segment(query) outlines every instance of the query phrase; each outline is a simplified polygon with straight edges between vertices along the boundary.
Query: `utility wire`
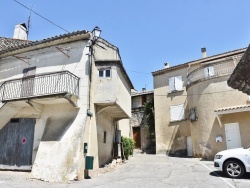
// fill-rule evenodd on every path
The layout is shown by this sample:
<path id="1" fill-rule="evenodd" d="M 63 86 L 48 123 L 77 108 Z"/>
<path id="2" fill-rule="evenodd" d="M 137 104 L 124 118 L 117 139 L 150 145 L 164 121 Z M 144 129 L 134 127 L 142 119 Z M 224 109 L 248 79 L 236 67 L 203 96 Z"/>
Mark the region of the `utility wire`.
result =
<path id="1" fill-rule="evenodd" d="M 35 14 L 39 16 L 45 20 L 49 22 L 55 26 L 67 32 L 68 33 L 70 32 L 60 26 L 51 21 L 40 14 L 34 11 L 28 7 L 21 3 L 16 0 L 12 0 L 15 2 L 29 10 Z"/>
<path id="2" fill-rule="evenodd" d="M 187 97 L 191 96 L 195 96 L 199 95 L 197 96 L 205 95 L 214 94 L 228 92 L 235 91 L 237 90 L 227 90 L 227 91 L 213 92 L 203 93 L 199 94 L 195 94 L 181 95 L 174 96 L 174 92 L 173 95 L 173 97 L 180 97 L 184 96 Z M 173 93 L 168 93 L 170 94 L 158 95 L 153 95 L 156 96 L 160 96 L 158 97 L 163 96 L 168 96 L 172 94 Z"/>
<path id="3" fill-rule="evenodd" d="M 130 70 L 125 70 L 127 71 L 136 73 L 145 74 L 150 74 L 152 73 L 141 72 Z"/>

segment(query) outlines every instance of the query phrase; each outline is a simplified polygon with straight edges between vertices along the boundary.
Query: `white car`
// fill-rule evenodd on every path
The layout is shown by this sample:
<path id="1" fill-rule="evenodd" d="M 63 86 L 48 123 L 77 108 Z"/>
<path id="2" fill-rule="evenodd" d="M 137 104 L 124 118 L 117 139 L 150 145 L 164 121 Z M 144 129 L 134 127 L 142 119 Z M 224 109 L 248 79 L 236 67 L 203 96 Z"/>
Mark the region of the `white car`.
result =
<path id="1" fill-rule="evenodd" d="M 246 172 L 250 172 L 250 147 L 246 148 L 241 148 L 225 150 L 220 152 L 215 155 L 214 162 L 214 167 L 219 170 L 224 172 L 228 177 L 233 178 L 241 178 L 245 173 Z"/>

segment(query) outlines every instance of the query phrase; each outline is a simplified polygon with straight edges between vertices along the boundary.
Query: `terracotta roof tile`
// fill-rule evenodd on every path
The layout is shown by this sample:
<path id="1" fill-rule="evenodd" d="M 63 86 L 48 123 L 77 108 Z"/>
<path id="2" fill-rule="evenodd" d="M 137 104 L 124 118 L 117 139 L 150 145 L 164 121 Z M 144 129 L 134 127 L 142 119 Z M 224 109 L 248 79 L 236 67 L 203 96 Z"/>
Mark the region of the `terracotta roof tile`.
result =
<path id="1" fill-rule="evenodd" d="M 24 40 L 16 39 L 8 38 L 0 37 L 0 52 L 3 51 L 13 48 L 17 47 L 18 46 L 22 46 L 27 44 L 32 43 L 32 41 Z"/>
<path id="2" fill-rule="evenodd" d="M 17 50 L 18 49 L 26 48 L 27 47 L 34 46 L 48 42 L 54 41 L 55 40 L 62 39 L 70 37 L 79 35 L 88 33 L 88 31 L 84 30 L 80 30 L 82 31 L 77 31 L 60 35 L 40 40 L 34 41 L 30 41 L 15 39 L 6 38 L 0 37 L 0 54 L 8 52 Z"/>
<path id="3" fill-rule="evenodd" d="M 226 52 L 210 56 L 208 56 L 208 57 L 195 60 L 191 61 L 181 64 L 167 68 L 162 69 L 152 72 L 152 75 L 157 75 L 162 74 L 168 71 L 179 68 L 184 67 L 189 65 L 187 64 L 198 62 L 202 63 L 210 61 L 218 58 L 218 56 L 222 56 L 224 55 L 226 56 L 227 54 L 234 53 L 234 52 L 237 53 L 239 51 L 240 54 L 241 52 L 246 50 L 248 48 L 244 47 L 246 48 L 242 48 Z"/>
<path id="4" fill-rule="evenodd" d="M 221 112 L 233 110 L 245 109 L 250 108 L 250 105 L 246 105 L 244 106 L 237 106 L 224 108 L 218 109 L 213 112 Z"/>

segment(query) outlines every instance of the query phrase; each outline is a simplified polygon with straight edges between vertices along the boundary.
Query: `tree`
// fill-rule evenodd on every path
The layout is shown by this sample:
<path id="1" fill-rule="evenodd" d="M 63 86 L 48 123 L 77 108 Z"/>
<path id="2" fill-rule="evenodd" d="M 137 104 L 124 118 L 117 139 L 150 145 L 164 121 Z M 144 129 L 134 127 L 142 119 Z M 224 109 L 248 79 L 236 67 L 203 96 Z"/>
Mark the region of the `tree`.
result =
<path id="1" fill-rule="evenodd" d="M 155 128 L 155 124 L 154 109 L 154 101 L 152 98 L 151 100 L 145 103 L 144 106 L 144 110 L 146 121 L 148 128 L 148 134 L 149 138 L 152 138 L 152 135 L 154 138 Z"/>

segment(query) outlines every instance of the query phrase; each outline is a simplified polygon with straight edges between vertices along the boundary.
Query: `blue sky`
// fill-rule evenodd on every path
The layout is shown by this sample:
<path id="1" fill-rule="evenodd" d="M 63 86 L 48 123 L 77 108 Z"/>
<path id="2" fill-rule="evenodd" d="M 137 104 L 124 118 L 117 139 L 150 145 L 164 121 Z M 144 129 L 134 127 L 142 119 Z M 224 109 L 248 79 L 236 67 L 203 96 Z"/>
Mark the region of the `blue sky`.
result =
<path id="1" fill-rule="evenodd" d="M 201 48 L 206 47 L 208 56 L 249 46 L 250 38 L 250 21 L 249 14 L 250 0 L 95 0 L 97 1 L 85 0 L 17 0 L 45 17 L 69 31 L 83 30 L 87 30 L 91 31 L 95 26 L 99 26 L 102 30 L 101 37 L 107 40 L 118 47 L 120 51 L 124 66 L 134 85 L 135 89 L 139 91 L 145 86 L 149 90 L 153 89 L 153 79 L 151 72 L 164 68 L 164 63 L 167 62 L 172 66 L 201 58 Z M 30 12 L 12 0 L 0 0 L 0 36 L 5 37 L 12 37 L 15 24 L 26 22 Z M 46 21 L 32 13 L 31 16 L 30 40 L 38 40 L 65 33 L 64 31 Z"/>

